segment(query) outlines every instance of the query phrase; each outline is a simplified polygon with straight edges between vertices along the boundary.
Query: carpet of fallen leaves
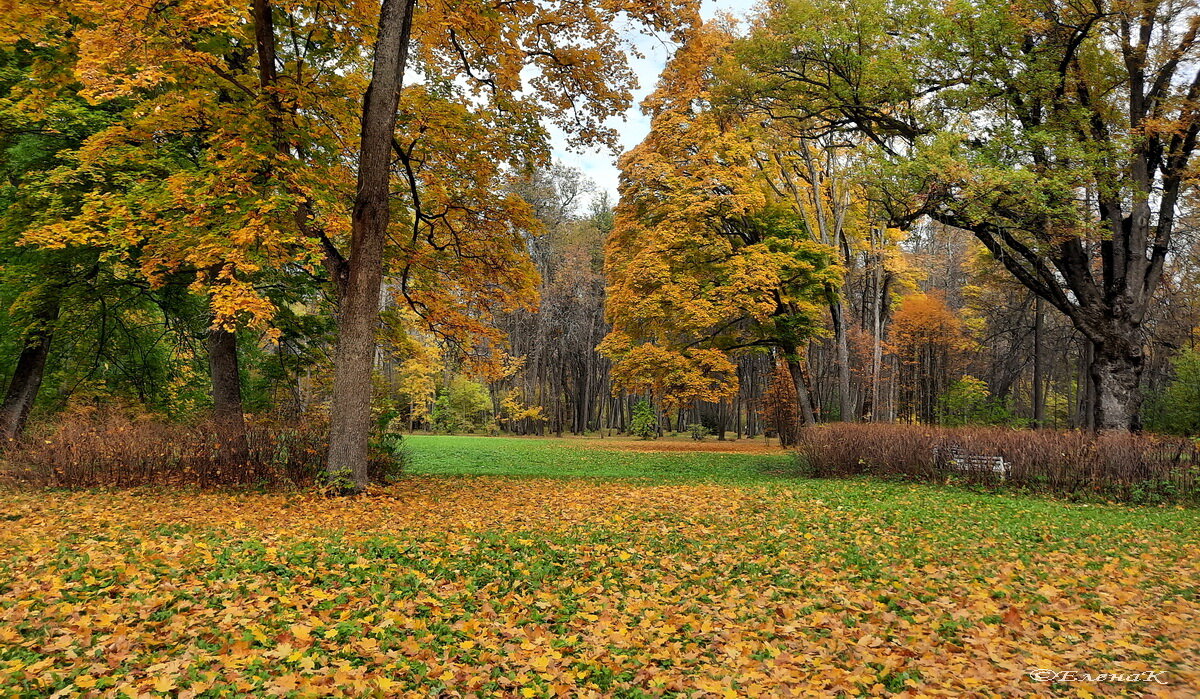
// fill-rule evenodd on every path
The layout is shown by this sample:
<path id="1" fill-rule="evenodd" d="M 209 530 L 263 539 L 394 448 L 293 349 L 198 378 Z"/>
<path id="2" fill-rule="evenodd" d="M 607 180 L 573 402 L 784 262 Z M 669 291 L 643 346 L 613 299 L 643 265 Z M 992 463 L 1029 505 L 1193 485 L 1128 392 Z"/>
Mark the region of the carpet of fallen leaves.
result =
<path id="1" fill-rule="evenodd" d="M 0 693 L 11 696 L 398 696 L 646 696 L 864 696 L 892 694 L 966 696 L 1200 695 L 1200 535 L 1192 512 L 1172 511 L 1166 519 L 1102 507 L 1055 516 L 1053 504 L 969 494 L 949 497 L 915 487 L 858 491 L 834 484 L 648 486 L 614 482 L 425 476 L 360 499 L 326 499 L 307 494 L 71 493 L 2 492 L 0 504 Z M 1163 670 L 1166 683 L 1037 683 L 1025 674 L 1032 668 L 1118 673 Z"/>

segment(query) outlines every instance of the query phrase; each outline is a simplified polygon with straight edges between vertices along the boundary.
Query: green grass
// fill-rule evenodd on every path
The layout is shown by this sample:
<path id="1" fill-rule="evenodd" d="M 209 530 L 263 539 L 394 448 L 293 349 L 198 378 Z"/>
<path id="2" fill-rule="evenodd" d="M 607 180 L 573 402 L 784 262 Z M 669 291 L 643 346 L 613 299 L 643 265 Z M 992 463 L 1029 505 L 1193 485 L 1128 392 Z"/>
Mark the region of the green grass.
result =
<path id="1" fill-rule="evenodd" d="M 1074 527 L 1165 526 L 1195 526 L 1200 520 L 1200 510 L 1175 506 L 1133 507 L 1104 503 L 1071 503 L 1047 497 L 1005 492 L 987 492 L 958 485 L 898 482 L 867 478 L 817 479 L 798 477 L 794 457 L 789 454 L 738 454 L 707 452 L 668 453 L 609 450 L 600 445 L 582 446 L 579 440 L 529 437 L 496 437 L 469 435 L 406 435 L 404 444 L 411 461 L 406 472 L 416 475 L 557 478 L 589 478 L 626 481 L 642 484 L 673 484 L 704 483 L 785 488 L 800 498 L 819 499 L 834 507 L 872 512 L 890 522 L 918 523 L 937 517 L 947 518 L 947 536 L 968 526 L 989 531 L 1025 530 L 1044 524 Z M 969 518 L 954 520 L 966 509 L 974 513 Z"/>
<path id="2" fill-rule="evenodd" d="M 781 480 L 791 469 L 794 460 L 788 454 L 734 454 L 701 452 L 679 453 L 653 453 L 605 450 L 601 447 L 583 446 L 579 440 L 557 439 L 444 435 L 412 435 L 405 437 L 405 444 L 412 461 L 408 472 L 431 475 L 481 475 L 553 478 L 570 478 L 581 477 L 634 480 L 663 483 L 698 482 L 745 483 Z"/>

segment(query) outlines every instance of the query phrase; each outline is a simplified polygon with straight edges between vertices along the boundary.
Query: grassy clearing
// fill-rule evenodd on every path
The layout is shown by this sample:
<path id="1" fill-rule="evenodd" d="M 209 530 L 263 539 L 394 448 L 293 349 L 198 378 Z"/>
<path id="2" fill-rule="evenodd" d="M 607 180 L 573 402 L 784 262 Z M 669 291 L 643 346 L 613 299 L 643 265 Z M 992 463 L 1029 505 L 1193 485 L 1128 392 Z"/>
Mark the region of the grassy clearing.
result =
<path id="1" fill-rule="evenodd" d="M 614 442 L 612 447 L 606 449 L 604 440 L 552 439 L 505 437 L 415 435 L 405 439 L 414 462 L 412 472 L 423 474 L 452 475 L 493 475 L 518 477 L 569 478 L 579 477 L 632 479 L 641 482 L 756 482 L 778 480 L 792 470 L 793 458 L 783 452 L 734 454 L 715 451 L 674 451 L 650 452 L 632 451 L 642 445 L 625 441 Z M 709 446 L 721 450 L 720 443 L 710 442 Z"/>
<path id="2" fill-rule="evenodd" d="M 1069 505 L 1049 501 L 889 483 L 794 480 L 772 474 L 774 461 L 586 450 L 567 441 L 432 437 L 413 439 L 414 475 L 389 490 L 359 499 L 327 500 L 304 494 L 3 493 L 0 503 L 0 686 L 7 695 L 259 695 L 702 696 L 947 694 L 953 696 L 1076 694 L 1196 696 L 1200 689 L 1200 513 L 1186 509 Z M 1117 674 L 1161 669 L 1164 683 L 1034 683 L 1026 673 L 1031 667 Z"/>

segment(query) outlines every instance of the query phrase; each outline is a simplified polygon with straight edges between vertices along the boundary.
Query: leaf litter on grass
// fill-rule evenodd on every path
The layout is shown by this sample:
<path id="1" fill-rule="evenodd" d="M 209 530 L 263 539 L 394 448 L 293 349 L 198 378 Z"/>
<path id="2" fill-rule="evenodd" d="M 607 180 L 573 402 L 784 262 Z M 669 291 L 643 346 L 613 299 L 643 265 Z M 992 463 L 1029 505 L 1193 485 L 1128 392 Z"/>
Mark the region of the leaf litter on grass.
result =
<path id="1" fill-rule="evenodd" d="M 0 499 L 7 526 L 0 532 L 0 687 L 9 696 L 321 696 L 471 695 L 560 696 L 859 696 L 1198 695 L 1200 546 L 1190 511 L 1149 518 L 1121 508 L 1085 510 L 982 496 L 935 497 L 914 488 L 863 489 L 836 483 L 789 486 L 651 485 L 604 481 L 422 476 L 357 499 L 325 499 L 310 494 L 142 492 L 4 492 Z M 1163 671 L 1166 684 L 1102 682 L 1035 683 L 1026 673 L 1035 668 L 1111 673 Z"/>

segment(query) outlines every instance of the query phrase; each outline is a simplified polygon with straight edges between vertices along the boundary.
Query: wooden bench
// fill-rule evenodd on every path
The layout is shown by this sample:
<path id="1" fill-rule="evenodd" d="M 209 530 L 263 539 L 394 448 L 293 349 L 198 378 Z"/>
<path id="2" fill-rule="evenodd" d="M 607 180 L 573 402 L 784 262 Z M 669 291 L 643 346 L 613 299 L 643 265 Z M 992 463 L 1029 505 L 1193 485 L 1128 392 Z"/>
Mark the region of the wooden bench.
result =
<path id="1" fill-rule="evenodd" d="M 945 462 L 953 470 L 978 473 L 991 473 L 997 475 L 1001 478 L 1005 478 L 1009 473 L 1011 466 L 1002 456 L 971 454 L 957 446 L 944 447 Z M 935 448 L 935 459 L 939 452 Z"/>

